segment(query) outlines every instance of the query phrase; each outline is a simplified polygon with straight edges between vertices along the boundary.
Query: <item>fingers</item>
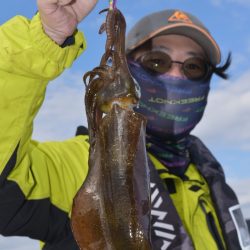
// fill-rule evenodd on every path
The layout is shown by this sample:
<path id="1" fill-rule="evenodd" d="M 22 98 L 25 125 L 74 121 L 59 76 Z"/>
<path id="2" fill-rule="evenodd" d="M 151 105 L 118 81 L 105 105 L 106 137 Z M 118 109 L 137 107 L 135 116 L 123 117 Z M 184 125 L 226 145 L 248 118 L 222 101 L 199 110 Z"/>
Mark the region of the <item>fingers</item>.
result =
<path id="1" fill-rule="evenodd" d="M 69 4 L 75 1 L 76 0 L 37 0 L 38 4 L 42 6 L 51 5 L 51 4 L 53 5 L 64 6 Z"/>
<path id="2" fill-rule="evenodd" d="M 59 6 L 64 6 L 69 4 L 75 1 L 73 0 L 58 0 L 57 3 Z"/>

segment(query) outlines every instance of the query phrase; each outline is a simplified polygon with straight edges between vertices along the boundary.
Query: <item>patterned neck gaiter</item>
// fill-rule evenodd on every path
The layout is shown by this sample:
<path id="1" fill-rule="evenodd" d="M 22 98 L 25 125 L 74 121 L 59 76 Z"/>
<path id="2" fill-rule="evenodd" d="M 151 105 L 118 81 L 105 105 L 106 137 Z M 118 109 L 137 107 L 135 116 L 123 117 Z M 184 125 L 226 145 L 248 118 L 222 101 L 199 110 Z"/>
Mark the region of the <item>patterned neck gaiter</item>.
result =
<path id="1" fill-rule="evenodd" d="M 164 166 L 168 168 L 169 172 L 176 175 L 182 177 L 185 172 L 186 169 L 190 162 L 189 148 L 190 142 L 187 137 L 184 138 L 177 141 L 163 141 L 153 136 L 147 135 L 146 139 L 147 145 L 146 143 L 147 151 L 150 153 L 158 159 Z"/>
<path id="2" fill-rule="evenodd" d="M 147 125 L 146 130 L 147 134 L 148 150 L 166 166 L 170 168 L 174 167 L 183 169 L 186 168 L 190 161 L 189 159 L 188 148 L 189 143 L 187 138 L 193 128 L 198 124 L 202 117 L 207 103 L 207 97 L 210 89 L 209 80 L 205 82 L 193 81 L 178 77 L 174 77 L 167 75 L 155 75 L 144 70 L 138 63 L 129 60 L 129 67 L 132 75 L 141 88 L 141 97 L 138 108 L 135 110 L 144 115 L 147 119 Z"/>

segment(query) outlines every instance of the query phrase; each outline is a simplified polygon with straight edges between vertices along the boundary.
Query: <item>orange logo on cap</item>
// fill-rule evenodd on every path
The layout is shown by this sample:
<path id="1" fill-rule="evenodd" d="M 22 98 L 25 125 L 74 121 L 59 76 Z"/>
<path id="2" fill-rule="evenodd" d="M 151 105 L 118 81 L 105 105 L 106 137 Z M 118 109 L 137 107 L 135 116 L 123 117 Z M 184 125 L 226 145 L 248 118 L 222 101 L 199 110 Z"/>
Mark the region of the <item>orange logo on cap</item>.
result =
<path id="1" fill-rule="evenodd" d="M 192 23 L 192 22 L 188 16 L 182 12 L 180 11 L 176 11 L 172 16 L 168 18 L 168 21 L 173 22 L 179 21 L 187 23 Z"/>

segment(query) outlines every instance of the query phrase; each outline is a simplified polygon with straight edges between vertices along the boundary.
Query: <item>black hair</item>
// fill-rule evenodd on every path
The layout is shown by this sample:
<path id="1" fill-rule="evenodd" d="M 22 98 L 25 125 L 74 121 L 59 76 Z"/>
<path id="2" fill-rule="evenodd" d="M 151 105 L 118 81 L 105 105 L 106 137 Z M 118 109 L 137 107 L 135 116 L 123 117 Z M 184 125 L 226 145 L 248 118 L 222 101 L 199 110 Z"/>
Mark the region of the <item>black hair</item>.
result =
<path id="1" fill-rule="evenodd" d="M 223 65 L 219 66 L 212 66 L 212 72 L 219 76 L 220 77 L 224 79 L 228 79 L 229 78 L 229 74 L 226 72 L 229 67 L 231 64 L 232 60 L 232 56 L 231 52 L 229 52 L 225 63 Z"/>

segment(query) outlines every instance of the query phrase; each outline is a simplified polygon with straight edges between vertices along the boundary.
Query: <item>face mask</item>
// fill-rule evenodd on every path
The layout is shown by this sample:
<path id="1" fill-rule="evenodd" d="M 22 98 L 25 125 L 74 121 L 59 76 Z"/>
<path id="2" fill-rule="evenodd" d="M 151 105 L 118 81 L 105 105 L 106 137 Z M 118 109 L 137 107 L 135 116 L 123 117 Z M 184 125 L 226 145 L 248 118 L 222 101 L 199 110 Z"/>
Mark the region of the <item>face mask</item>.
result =
<path id="1" fill-rule="evenodd" d="M 178 140 L 183 138 L 189 134 L 191 130 L 195 127 L 202 118 L 207 102 L 207 98 L 209 91 L 209 79 L 205 82 L 199 81 L 193 81 L 188 79 L 166 75 L 155 75 L 147 71 L 136 62 L 130 61 L 129 66 L 132 75 L 141 87 L 141 97 L 138 109 L 134 110 L 144 115 L 147 119 L 147 134 L 166 140 Z"/>

